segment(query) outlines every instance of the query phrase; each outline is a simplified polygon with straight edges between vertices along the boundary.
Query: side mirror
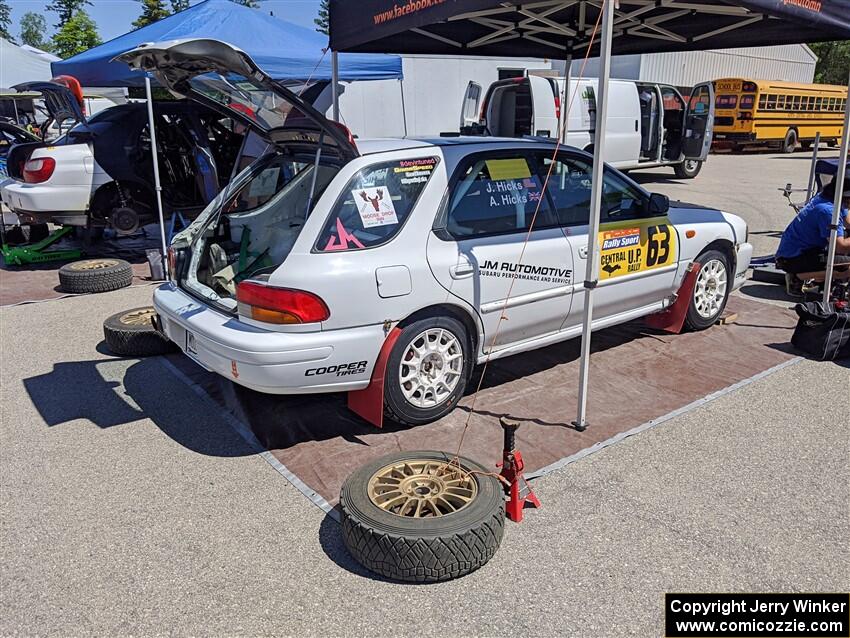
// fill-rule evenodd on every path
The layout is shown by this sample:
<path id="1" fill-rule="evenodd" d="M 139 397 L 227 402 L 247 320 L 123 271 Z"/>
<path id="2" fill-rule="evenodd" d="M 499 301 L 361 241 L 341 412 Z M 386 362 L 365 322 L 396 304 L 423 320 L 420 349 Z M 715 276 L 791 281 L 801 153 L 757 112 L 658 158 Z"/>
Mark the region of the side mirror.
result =
<path id="1" fill-rule="evenodd" d="M 651 193 L 647 205 L 647 212 L 653 216 L 660 215 L 665 215 L 669 210 L 669 199 L 667 196 L 660 193 Z"/>

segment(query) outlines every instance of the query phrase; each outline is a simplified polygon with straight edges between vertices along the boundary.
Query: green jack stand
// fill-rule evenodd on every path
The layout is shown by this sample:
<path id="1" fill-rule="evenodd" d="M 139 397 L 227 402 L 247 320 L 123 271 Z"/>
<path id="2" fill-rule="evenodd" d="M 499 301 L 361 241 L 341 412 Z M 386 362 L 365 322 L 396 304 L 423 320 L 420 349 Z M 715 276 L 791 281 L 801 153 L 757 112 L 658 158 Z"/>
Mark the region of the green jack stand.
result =
<path id="1" fill-rule="evenodd" d="M 82 251 L 78 249 L 52 250 L 44 250 L 74 231 L 72 226 L 65 226 L 58 229 L 42 240 L 33 244 L 18 246 L 9 246 L 4 243 L 0 250 L 6 265 L 22 265 L 60 260 L 72 260 L 79 259 L 82 255 Z"/>

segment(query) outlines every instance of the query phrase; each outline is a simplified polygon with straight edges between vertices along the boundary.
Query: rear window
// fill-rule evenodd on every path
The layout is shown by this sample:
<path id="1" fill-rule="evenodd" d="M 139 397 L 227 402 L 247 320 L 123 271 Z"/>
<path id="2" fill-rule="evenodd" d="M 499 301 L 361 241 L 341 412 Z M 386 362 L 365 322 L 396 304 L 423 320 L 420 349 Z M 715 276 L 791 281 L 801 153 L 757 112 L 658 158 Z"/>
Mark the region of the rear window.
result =
<path id="1" fill-rule="evenodd" d="M 741 100 L 740 104 L 741 108 L 752 108 L 754 105 L 754 96 L 750 95 L 741 96 Z"/>
<path id="2" fill-rule="evenodd" d="M 715 104 L 716 108 L 735 108 L 737 104 L 737 95 L 718 95 L 716 98 L 716 102 Z"/>
<path id="3" fill-rule="evenodd" d="M 317 241 L 316 250 L 323 252 L 366 249 L 381 245 L 391 240 L 400 230 L 412 211 L 420 195 L 431 176 L 439 160 L 435 156 L 379 163 L 360 170 L 345 187 L 342 195 L 335 205 Z"/>

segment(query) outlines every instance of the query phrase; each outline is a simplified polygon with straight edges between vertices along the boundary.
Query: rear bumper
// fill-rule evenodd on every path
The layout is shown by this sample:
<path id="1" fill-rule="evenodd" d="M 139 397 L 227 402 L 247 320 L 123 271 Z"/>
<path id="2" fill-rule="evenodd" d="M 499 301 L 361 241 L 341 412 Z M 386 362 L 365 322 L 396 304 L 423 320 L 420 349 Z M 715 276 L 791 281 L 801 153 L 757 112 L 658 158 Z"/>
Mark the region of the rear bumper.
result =
<path id="1" fill-rule="evenodd" d="M 254 390 L 272 394 L 301 394 L 358 390 L 366 387 L 385 336 L 382 325 L 325 331 L 290 333 L 263 330 L 239 321 L 236 317 L 215 310 L 187 294 L 170 282 L 159 287 L 154 294 L 153 303 L 158 315 L 158 328 L 188 356 L 204 368 Z"/>
<path id="2" fill-rule="evenodd" d="M 91 195 L 91 185 L 66 186 L 68 185 L 29 184 L 10 179 L 2 185 L 2 198 L 4 203 L 14 212 L 20 215 L 24 214 L 41 217 L 48 214 L 52 218 L 64 217 L 85 218 L 89 206 Z"/>

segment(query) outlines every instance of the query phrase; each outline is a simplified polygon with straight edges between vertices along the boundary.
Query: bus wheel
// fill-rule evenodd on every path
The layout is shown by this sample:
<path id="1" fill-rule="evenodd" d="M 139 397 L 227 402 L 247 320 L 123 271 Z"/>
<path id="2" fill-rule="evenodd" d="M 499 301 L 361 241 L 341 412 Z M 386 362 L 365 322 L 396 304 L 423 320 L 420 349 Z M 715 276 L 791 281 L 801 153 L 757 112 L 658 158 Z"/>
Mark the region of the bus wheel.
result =
<path id="1" fill-rule="evenodd" d="M 789 129 L 786 134 L 784 141 L 782 145 L 782 151 L 785 153 L 792 153 L 796 150 L 797 144 L 797 132 L 793 129 Z"/>

